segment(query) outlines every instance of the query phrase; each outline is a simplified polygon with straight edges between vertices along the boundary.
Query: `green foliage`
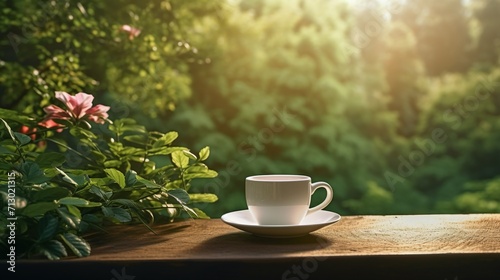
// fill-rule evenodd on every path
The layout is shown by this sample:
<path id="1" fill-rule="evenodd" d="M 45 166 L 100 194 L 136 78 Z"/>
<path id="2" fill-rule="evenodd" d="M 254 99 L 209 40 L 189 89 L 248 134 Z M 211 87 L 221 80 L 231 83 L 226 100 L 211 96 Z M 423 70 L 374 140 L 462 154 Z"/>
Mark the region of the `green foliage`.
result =
<path id="1" fill-rule="evenodd" d="M 231 12 L 224 29 L 212 35 L 220 52 L 211 67 L 205 67 L 194 73 L 194 92 L 210 92 L 188 102 L 189 106 L 180 107 L 170 120 L 177 130 L 183 127 L 195 127 L 184 140 L 197 139 L 211 146 L 216 155 L 211 158 L 212 165 L 220 172 L 220 177 L 213 183 L 199 186 L 199 188 L 209 189 L 223 197 L 225 202 L 220 209 L 206 209 L 218 215 L 236 208 L 245 208 L 242 192 L 244 178 L 249 175 L 265 173 L 295 173 L 312 175 L 313 180 L 325 180 L 332 183 L 339 197 L 359 198 L 363 195 L 369 178 L 382 174 L 386 167 L 384 160 L 393 149 L 396 127 L 395 114 L 387 111 L 387 101 L 376 96 L 381 87 L 369 79 L 362 62 L 362 56 L 352 50 L 347 36 L 351 19 L 348 4 L 329 1 L 312 2 L 302 1 L 241 1 Z M 350 204 L 344 204 L 340 199 L 331 206 L 338 211 L 354 211 Z M 186 144 L 196 145 L 193 141 Z"/>
<path id="2" fill-rule="evenodd" d="M 263 173 L 300 173 L 309 175 L 314 179 L 331 182 L 336 191 L 336 199 L 329 208 L 344 214 L 429 213 L 447 213 L 464 212 L 466 208 L 451 207 L 453 199 L 466 193 L 466 184 L 471 181 L 490 179 L 498 176 L 497 122 L 498 114 L 497 68 L 490 68 L 487 72 L 467 71 L 468 66 L 475 68 L 478 61 L 473 39 L 488 36 L 491 43 L 497 40 L 490 27 L 475 35 L 469 32 L 475 24 L 489 20 L 478 13 L 473 18 L 472 8 L 456 1 L 410 1 L 398 7 L 375 1 L 356 1 L 356 5 L 338 1 L 233 1 L 227 24 L 219 31 L 209 34 L 219 51 L 214 57 L 214 63 L 194 69 L 193 82 L 195 98 L 188 100 L 171 116 L 170 123 L 178 130 L 184 127 L 194 127 L 183 140 L 189 146 L 201 139 L 216 152 L 210 161 L 221 174 L 214 182 L 198 185 L 198 189 L 213 190 L 225 203 L 206 210 L 214 216 L 236 209 L 244 209 L 243 183 L 246 176 Z M 487 102 L 477 101 L 477 108 L 468 110 L 463 107 L 475 107 L 474 95 L 489 93 Z M 437 129 L 443 129 L 443 142 L 435 142 L 432 133 Z M 488 88 L 478 89 L 485 79 Z M 496 50 L 490 49 L 490 55 L 496 55 Z M 409 164 L 405 174 L 405 161 Z M 494 0 L 484 2 L 493 5 Z"/>
<path id="3" fill-rule="evenodd" d="M 449 75 L 434 82 L 434 86 L 426 102 L 426 109 L 421 119 L 420 134 L 422 138 L 429 137 L 434 129 L 438 128 L 444 131 L 444 142 L 435 144 L 434 150 L 429 159 L 412 180 L 416 188 L 429 187 L 435 185 L 441 185 L 440 191 L 433 191 L 438 211 L 463 212 L 491 211 L 498 212 L 495 207 L 485 207 L 480 194 L 470 194 L 469 182 L 494 180 L 498 175 L 499 158 L 500 150 L 497 144 L 500 139 L 500 125 L 498 116 L 500 115 L 500 70 L 496 68 L 487 73 L 472 71 L 466 75 Z M 478 188 L 486 189 L 488 184 L 477 184 Z M 450 204 L 450 197 L 456 197 L 454 203 Z M 494 200 L 496 196 L 490 196 Z"/>
<path id="4" fill-rule="evenodd" d="M 500 180 L 497 178 L 494 179 L 485 181 L 486 182 L 479 182 L 469 183 L 465 185 L 466 192 L 462 194 L 455 198 L 452 205 L 455 207 L 458 212 L 471 213 L 479 213 L 500 212 Z"/>
<path id="5" fill-rule="evenodd" d="M 209 148 L 201 149 L 199 158 L 193 155 L 187 148 L 174 146 L 173 142 L 178 136 L 177 132 L 164 133 L 148 130 L 131 119 L 120 119 L 108 124 L 96 124 L 91 127 L 78 125 L 83 122 L 69 122 L 62 132 L 56 132 L 59 128 L 31 127 L 28 135 L 16 132 L 32 122 L 7 121 L 3 119 L 31 120 L 31 118 L 19 118 L 19 112 L 3 109 L 0 114 L 3 129 L 0 138 L 2 153 L 0 160 L 1 220 L 4 225 L 8 217 L 17 217 L 16 227 L 26 230 L 16 231 L 16 238 L 22 244 L 16 253 L 23 258 L 43 255 L 51 260 L 67 256 L 69 251 L 79 257 L 88 256 L 92 249 L 82 236 L 86 231 L 102 228 L 111 223 L 126 223 L 143 222 L 147 227 L 154 222 L 167 222 L 182 217 L 209 218 L 204 212 L 191 206 L 195 203 L 212 203 L 218 199 L 213 193 L 188 193 L 192 180 L 199 178 L 212 178 L 218 175 L 202 162 L 208 158 Z M 2 227 L 2 249 L 7 248 L 7 231 Z"/>
<path id="6" fill-rule="evenodd" d="M 135 106 L 154 117 L 158 112 L 174 109 L 177 102 L 191 96 L 189 71 L 191 66 L 210 62 L 208 50 L 203 46 L 204 30 L 212 28 L 218 20 L 221 1 L 205 0 L 187 1 L 179 0 L 167 1 L 159 0 L 142 2 L 123 0 L 110 2 L 96 1 L 77 1 L 71 0 L 42 2 L 30 0 L 0 2 L 0 31 L 2 35 L 0 43 L 0 101 L 2 107 L 21 110 L 30 113 L 43 114 L 37 104 L 47 105 L 54 91 L 59 90 L 70 92 L 88 91 L 93 92 L 98 96 L 109 94 L 114 98 L 120 99 L 126 105 Z M 126 26 L 134 29 L 136 33 L 125 30 Z M 124 114 L 117 107 L 116 114 Z"/>
<path id="7" fill-rule="evenodd" d="M 449 72 L 454 72 L 465 71 L 470 65 L 471 52 L 472 42 L 468 24 L 467 11 L 465 5 L 454 0 L 431 1 L 421 0 L 414 0 L 405 4 L 401 12 L 396 15 L 396 19 L 401 21 L 408 25 L 413 31 L 417 38 L 417 49 L 421 58 L 425 65 L 428 73 L 433 76 L 437 76 Z"/>

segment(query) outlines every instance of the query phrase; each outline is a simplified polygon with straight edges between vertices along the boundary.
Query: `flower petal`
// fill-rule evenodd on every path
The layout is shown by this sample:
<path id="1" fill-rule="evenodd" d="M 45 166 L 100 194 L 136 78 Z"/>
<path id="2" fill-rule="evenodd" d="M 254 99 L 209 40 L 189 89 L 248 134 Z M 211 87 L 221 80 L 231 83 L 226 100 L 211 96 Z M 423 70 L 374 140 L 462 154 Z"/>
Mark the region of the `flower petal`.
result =
<path id="1" fill-rule="evenodd" d="M 132 28 L 130 25 L 122 25 L 121 28 L 121 30 L 128 32 L 130 32 Z"/>
<path id="2" fill-rule="evenodd" d="M 129 25 L 122 25 L 120 29 L 121 30 L 129 34 L 129 39 L 131 40 L 138 36 L 141 32 L 141 30 L 133 27 Z"/>
<path id="3" fill-rule="evenodd" d="M 66 92 L 60 91 L 56 91 L 55 93 L 55 97 L 59 100 L 63 102 L 63 103 L 67 103 L 67 101 L 71 95 Z"/>
<path id="4" fill-rule="evenodd" d="M 74 98 L 76 105 L 73 110 L 74 116 L 78 119 L 83 118 L 86 114 L 87 110 L 88 110 L 92 107 L 92 103 L 94 98 L 92 95 L 81 92 L 75 95 Z"/>
<path id="5" fill-rule="evenodd" d="M 51 119 L 44 119 L 43 121 L 38 123 L 41 126 L 48 128 L 55 128 L 53 127 L 59 128 L 55 131 L 60 132 L 61 132 L 63 126 L 55 122 Z"/>
<path id="6" fill-rule="evenodd" d="M 74 97 L 67 93 L 65 92 L 59 91 L 55 93 L 55 97 L 59 100 L 64 103 L 67 108 L 72 111 L 75 108 L 76 104 Z"/>
<path id="7" fill-rule="evenodd" d="M 111 107 L 107 106 L 100 104 L 97 105 L 93 107 L 86 111 L 88 115 L 95 114 L 103 114 L 107 115 L 107 111 L 108 112 L 110 108 Z"/>
<path id="8" fill-rule="evenodd" d="M 43 109 L 47 114 L 46 118 L 55 119 L 70 119 L 71 117 L 70 113 L 55 105 L 50 105 L 43 108 Z"/>
<path id="9" fill-rule="evenodd" d="M 108 114 L 107 113 L 111 107 L 99 104 L 87 110 L 87 116 L 89 120 L 94 122 L 103 124 L 104 120 L 108 118 Z"/>

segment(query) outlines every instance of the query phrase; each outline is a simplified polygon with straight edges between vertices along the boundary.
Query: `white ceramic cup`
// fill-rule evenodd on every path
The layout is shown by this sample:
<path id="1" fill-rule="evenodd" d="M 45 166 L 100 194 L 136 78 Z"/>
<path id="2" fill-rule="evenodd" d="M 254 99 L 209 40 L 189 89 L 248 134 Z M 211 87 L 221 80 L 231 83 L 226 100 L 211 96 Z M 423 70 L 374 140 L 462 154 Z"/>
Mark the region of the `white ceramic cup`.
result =
<path id="1" fill-rule="evenodd" d="M 305 216 L 325 208 L 333 200 L 333 189 L 328 183 L 322 182 L 311 183 L 311 177 L 300 175 L 257 175 L 246 178 L 245 189 L 246 201 L 250 212 L 258 224 L 263 225 L 296 225 L 301 223 Z M 311 196 L 318 188 L 323 188 L 327 191 L 325 201 L 310 209 Z"/>

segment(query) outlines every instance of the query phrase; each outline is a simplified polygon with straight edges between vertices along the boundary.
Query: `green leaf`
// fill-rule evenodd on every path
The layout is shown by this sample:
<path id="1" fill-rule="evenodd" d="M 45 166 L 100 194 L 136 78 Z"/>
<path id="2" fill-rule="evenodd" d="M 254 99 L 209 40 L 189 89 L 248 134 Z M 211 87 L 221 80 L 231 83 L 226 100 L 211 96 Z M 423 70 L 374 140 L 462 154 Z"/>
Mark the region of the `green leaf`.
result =
<path id="1" fill-rule="evenodd" d="M 145 185 L 146 187 L 151 188 L 161 188 L 161 186 L 151 181 L 146 179 L 139 176 L 137 176 L 138 182 L 139 182 Z"/>
<path id="2" fill-rule="evenodd" d="M 4 119 L 9 120 L 15 121 L 23 124 L 27 124 L 33 122 L 33 118 L 23 115 L 20 114 L 20 112 L 13 110 L 11 110 L 0 108 L 0 118 Z"/>
<path id="3" fill-rule="evenodd" d="M 197 159 L 196 155 L 195 155 L 188 150 L 183 150 L 183 153 L 189 158 L 193 160 L 197 160 Z"/>
<path id="4" fill-rule="evenodd" d="M 20 171 L 24 176 L 23 178 L 25 183 L 30 184 L 28 183 L 37 184 L 43 183 L 49 180 L 51 178 L 46 177 L 43 170 L 34 162 L 26 162 L 21 164 Z"/>
<path id="5" fill-rule="evenodd" d="M 193 208 L 192 210 L 196 213 L 196 217 L 202 219 L 210 219 L 210 217 L 205 213 L 201 210 L 197 208 Z"/>
<path id="6" fill-rule="evenodd" d="M 79 175 L 68 173 L 67 172 L 67 176 L 71 178 L 73 182 L 74 182 L 78 185 L 76 186 L 83 186 L 90 182 L 90 180 L 89 176 L 86 174 Z"/>
<path id="7" fill-rule="evenodd" d="M 179 180 L 170 181 L 164 186 L 168 189 L 166 190 L 173 190 L 178 189 L 185 190 L 185 183 L 184 181 L 179 179 Z"/>
<path id="8" fill-rule="evenodd" d="M 117 204 L 128 207 L 128 208 L 139 209 L 140 209 L 139 204 L 133 201 L 134 200 L 126 199 L 115 199 L 111 201 L 110 200 L 110 204 Z"/>
<path id="9" fill-rule="evenodd" d="M 187 170 L 187 171 L 184 175 L 184 179 L 186 180 L 190 180 L 196 178 L 213 178 L 217 177 L 218 173 L 217 172 L 213 170 L 209 170 L 208 167 L 200 166 L 190 166 Z"/>
<path id="10" fill-rule="evenodd" d="M 56 167 L 55 168 L 62 176 L 62 180 L 75 186 L 83 186 L 87 184 L 90 180 L 89 176 L 87 174 L 77 175 L 69 173 L 66 173 Z"/>
<path id="11" fill-rule="evenodd" d="M 112 184 L 116 182 L 112 179 L 108 177 L 104 177 L 102 178 L 91 178 L 90 182 L 95 185 L 100 187 L 101 186 L 107 186 Z"/>
<path id="12" fill-rule="evenodd" d="M 171 154 L 172 161 L 174 164 L 176 166 L 180 168 L 185 168 L 188 166 L 189 162 L 189 158 L 185 155 L 183 151 L 176 151 Z"/>
<path id="13" fill-rule="evenodd" d="M 166 144 L 171 144 L 174 140 L 178 138 L 178 133 L 174 131 L 172 131 L 167 133 L 161 138 L 166 142 L 168 143 Z"/>
<path id="14" fill-rule="evenodd" d="M 5 145 L 1 143 L 0 144 L 0 154 L 11 155 L 16 155 L 17 157 L 17 153 L 14 152 L 15 148 L 15 145 Z M 12 149 L 8 149 L 7 146 L 12 147 Z M 10 167 L 9 169 L 11 169 Z"/>
<path id="15" fill-rule="evenodd" d="M 90 153 L 95 161 L 100 163 L 104 163 L 105 162 L 107 158 L 106 157 L 101 151 L 97 150 L 92 150 Z"/>
<path id="16" fill-rule="evenodd" d="M 134 155 L 142 157 L 144 156 L 145 152 L 143 149 L 141 149 L 133 147 L 125 147 L 120 151 L 120 155 L 123 156 L 129 156 Z"/>
<path id="17" fill-rule="evenodd" d="M 53 202 L 37 202 L 39 203 L 29 204 L 19 212 L 23 215 L 29 217 L 35 217 L 44 215 L 46 212 L 51 211 L 58 208 L 57 204 Z"/>
<path id="18" fill-rule="evenodd" d="M 14 169 L 14 165 L 12 164 L 1 162 L 0 163 L 0 170 L 9 171 L 9 172 Z M 1 155 L 1 150 L 0 153 Z"/>
<path id="19" fill-rule="evenodd" d="M 69 213 L 72 214 L 72 215 L 80 220 L 81 220 L 82 216 L 80 211 L 79 208 L 73 205 L 66 205 L 66 207 Z"/>
<path id="20" fill-rule="evenodd" d="M 72 127 L 70 130 L 70 134 L 78 138 L 83 139 L 97 139 L 97 136 L 89 130 L 78 127 Z"/>
<path id="21" fill-rule="evenodd" d="M 31 142 L 31 138 L 25 134 L 17 132 L 14 132 L 14 135 L 19 142 L 21 147 Z"/>
<path id="22" fill-rule="evenodd" d="M 199 159 L 200 161 L 204 161 L 204 160 L 208 159 L 208 158 L 210 154 L 210 149 L 207 145 L 206 147 L 202 148 L 199 153 Z"/>
<path id="23" fill-rule="evenodd" d="M 194 194 L 189 194 L 190 199 L 190 203 L 213 203 L 217 201 L 218 199 L 218 198 L 215 194 L 205 193 L 198 193 Z"/>
<path id="24" fill-rule="evenodd" d="M 143 134 L 141 135 L 128 135 L 123 137 L 124 140 L 137 144 L 144 145 L 146 145 L 148 141 L 148 139 L 147 135 Z"/>
<path id="25" fill-rule="evenodd" d="M 156 164 L 157 162 L 157 164 L 155 169 L 151 171 L 150 175 L 152 175 L 160 173 L 163 175 L 161 176 L 169 177 L 174 174 L 178 172 L 178 168 L 176 167 L 172 164 L 170 164 L 159 167 L 160 165 L 166 163 L 162 160 L 163 161 L 157 161 L 154 159 L 153 159 Z M 171 163 L 171 161 L 167 162 L 170 163 Z M 166 159 L 169 160 L 169 158 Z"/>
<path id="26" fill-rule="evenodd" d="M 130 213 L 125 209 L 118 207 L 108 207 L 102 206 L 101 208 L 104 215 L 109 218 L 115 219 L 122 223 L 129 222 L 132 220 Z"/>
<path id="27" fill-rule="evenodd" d="M 156 141 L 154 143 L 152 147 L 155 148 L 157 148 L 165 146 L 170 144 L 178 137 L 178 133 L 174 131 L 167 133 L 161 137 Z"/>
<path id="28" fill-rule="evenodd" d="M 146 128 L 142 125 L 127 125 L 123 127 L 122 126 L 122 131 L 125 132 L 129 131 L 127 132 L 142 133 L 146 133 Z"/>
<path id="29" fill-rule="evenodd" d="M 35 162 L 42 168 L 58 167 L 62 165 L 66 160 L 66 158 L 64 154 L 55 152 L 46 152 L 41 154 L 36 158 Z"/>
<path id="30" fill-rule="evenodd" d="M 55 168 L 44 168 L 44 173 L 46 177 L 51 178 L 55 177 L 60 174 Z"/>
<path id="31" fill-rule="evenodd" d="M 41 218 L 39 222 L 38 227 L 39 234 L 38 241 L 43 242 L 52 239 L 55 234 L 56 234 L 59 224 L 59 222 L 57 218 L 52 215 L 48 215 L 46 214 Z"/>
<path id="32" fill-rule="evenodd" d="M 190 196 L 189 195 L 185 190 L 181 189 L 173 189 L 167 191 L 168 195 L 176 199 L 179 203 L 183 204 L 187 204 L 190 200 Z"/>
<path id="33" fill-rule="evenodd" d="M 55 166 L 55 170 L 57 170 L 62 176 L 62 180 L 75 186 L 78 186 L 78 183 L 74 180 L 70 176 L 60 169 L 56 167 Z"/>
<path id="34" fill-rule="evenodd" d="M 124 188 L 126 185 L 125 177 L 123 173 L 121 171 L 114 169 L 106 169 L 103 171 L 105 171 L 109 178 L 113 179 L 121 188 Z"/>
<path id="35" fill-rule="evenodd" d="M 191 208 L 187 206 L 183 205 L 183 210 L 187 212 L 190 217 L 197 218 L 198 216 L 198 215 L 195 210 L 194 210 Z"/>
<path id="36" fill-rule="evenodd" d="M 137 172 L 136 172 L 133 170 L 128 170 L 125 175 L 125 182 L 126 186 L 132 186 L 136 184 L 137 180 Z"/>
<path id="37" fill-rule="evenodd" d="M 208 171 L 209 170 L 208 166 L 202 163 L 196 163 L 195 165 L 191 165 L 186 171 L 186 172 L 193 173 L 203 173 Z"/>
<path id="38" fill-rule="evenodd" d="M 113 193 L 111 191 L 107 191 L 107 192 L 96 186 L 91 186 L 89 192 L 94 194 L 101 198 L 102 200 L 106 201 L 110 199 Z"/>
<path id="39" fill-rule="evenodd" d="M 88 223 L 95 224 L 100 224 L 102 222 L 102 218 L 96 215 L 92 214 L 85 214 L 82 219 L 84 221 Z"/>
<path id="40" fill-rule="evenodd" d="M 102 204 L 98 202 L 91 202 L 87 200 L 81 198 L 75 197 L 66 197 L 61 199 L 57 202 L 60 204 L 67 205 L 72 205 L 80 207 L 94 207 L 101 206 Z"/>
<path id="41" fill-rule="evenodd" d="M 17 141 L 15 137 L 11 128 L 5 120 L 1 119 L 0 120 L 1 121 L 2 121 L 13 142 L 17 145 Z"/>
<path id="42" fill-rule="evenodd" d="M 118 160 L 108 160 L 104 162 L 104 166 L 107 168 L 118 168 L 122 165 L 122 161 Z"/>
<path id="43" fill-rule="evenodd" d="M 214 178 L 218 176 L 218 173 L 215 171 L 213 170 L 209 170 L 203 173 L 189 174 L 187 175 L 190 177 L 185 177 L 185 179 L 190 179 L 188 180 L 195 178 Z"/>
<path id="44" fill-rule="evenodd" d="M 86 232 L 91 228 L 97 228 L 104 232 L 108 232 L 105 229 L 101 227 L 102 221 L 102 216 L 98 216 L 93 214 L 84 214 L 82 218 L 80 225 L 79 231 L 82 232 Z"/>
<path id="45" fill-rule="evenodd" d="M 74 215 L 66 208 L 58 208 L 57 211 L 62 220 L 69 226 L 74 229 L 78 229 L 81 219 L 78 217 Z"/>
<path id="46" fill-rule="evenodd" d="M 51 241 L 44 242 L 40 244 L 39 243 L 38 250 L 39 250 L 41 254 L 45 255 L 48 259 L 53 260 L 58 260 L 62 257 L 66 257 L 67 253 L 65 248 L 62 243 L 57 240 L 49 240 Z"/>
<path id="47" fill-rule="evenodd" d="M 60 199 L 69 195 L 70 195 L 70 191 L 64 188 L 60 187 L 51 187 L 36 192 L 33 196 L 33 200 L 36 202 L 45 201 L 52 201 Z"/>
<path id="48" fill-rule="evenodd" d="M 186 149 L 185 147 L 171 147 L 165 146 L 163 147 L 152 149 L 149 150 L 149 154 L 152 155 L 171 155 L 173 152 L 178 151 L 182 151 Z"/>
<path id="49" fill-rule="evenodd" d="M 91 251 L 91 248 L 89 244 L 82 238 L 72 233 L 67 232 L 58 236 L 61 236 L 60 237 L 76 256 L 81 257 L 89 256 Z"/>

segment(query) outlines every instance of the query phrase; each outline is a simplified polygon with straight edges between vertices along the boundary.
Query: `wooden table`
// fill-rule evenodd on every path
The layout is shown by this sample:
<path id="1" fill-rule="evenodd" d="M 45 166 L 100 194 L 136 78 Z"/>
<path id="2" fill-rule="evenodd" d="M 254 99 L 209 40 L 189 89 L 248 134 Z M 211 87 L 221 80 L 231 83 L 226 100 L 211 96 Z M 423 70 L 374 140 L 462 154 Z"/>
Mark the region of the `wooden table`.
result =
<path id="1" fill-rule="evenodd" d="M 18 261 L 16 275 L 22 279 L 36 279 L 45 274 L 50 279 L 103 279 L 112 280 L 173 279 L 330 279 L 436 279 L 444 280 L 483 279 L 500 279 L 500 214 L 482 214 L 478 215 L 420 215 L 398 216 L 345 216 L 337 223 L 302 237 L 290 239 L 273 239 L 258 237 L 241 231 L 225 224 L 220 219 L 206 220 L 193 220 L 155 226 L 156 236 L 142 226 L 123 226 L 114 229 L 108 234 L 99 233 L 88 237 L 93 249 L 91 257 L 66 259 L 61 261 L 42 261 L 38 260 Z"/>

